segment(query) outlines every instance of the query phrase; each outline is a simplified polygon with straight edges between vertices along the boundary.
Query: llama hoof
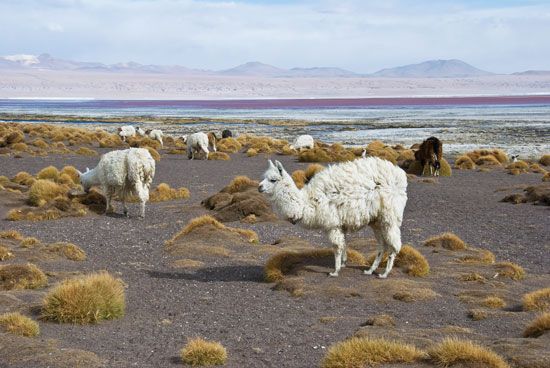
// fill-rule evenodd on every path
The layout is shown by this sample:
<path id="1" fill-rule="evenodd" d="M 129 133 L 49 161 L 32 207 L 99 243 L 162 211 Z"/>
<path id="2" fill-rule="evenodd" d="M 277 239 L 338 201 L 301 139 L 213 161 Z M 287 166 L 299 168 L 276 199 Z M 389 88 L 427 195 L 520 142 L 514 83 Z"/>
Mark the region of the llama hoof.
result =
<path id="1" fill-rule="evenodd" d="M 383 279 L 387 278 L 387 275 L 383 274 L 377 274 L 377 276 L 376 274 L 377 278 Z"/>
<path id="2" fill-rule="evenodd" d="M 338 277 L 338 275 L 339 273 L 335 271 L 334 272 L 330 272 L 328 275 L 331 277 Z"/>
<path id="3" fill-rule="evenodd" d="M 367 275 L 372 275 L 373 273 L 373 271 L 366 269 L 368 270 L 364 270 L 363 273 Z"/>

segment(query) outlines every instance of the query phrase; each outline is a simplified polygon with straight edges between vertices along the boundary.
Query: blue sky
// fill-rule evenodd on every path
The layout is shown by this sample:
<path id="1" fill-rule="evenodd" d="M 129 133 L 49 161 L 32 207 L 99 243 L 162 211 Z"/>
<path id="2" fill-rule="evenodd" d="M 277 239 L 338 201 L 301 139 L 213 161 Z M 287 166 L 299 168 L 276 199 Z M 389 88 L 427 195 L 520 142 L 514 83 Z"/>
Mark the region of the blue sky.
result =
<path id="1" fill-rule="evenodd" d="M 359 72 L 372 72 L 382 68 L 418 62 L 430 59 L 461 59 L 483 69 L 504 73 L 532 69 L 550 69 L 550 1 L 474 0 L 453 1 L 401 0 L 374 1 L 370 0 L 271 1 L 263 0 L 231 1 L 153 0 L 0 0 L 0 55 L 49 53 L 58 57 L 84 61 L 112 63 L 130 60 L 146 64 L 175 64 L 204 69 L 223 69 L 249 61 L 260 61 L 282 67 L 336 66 Z"/>

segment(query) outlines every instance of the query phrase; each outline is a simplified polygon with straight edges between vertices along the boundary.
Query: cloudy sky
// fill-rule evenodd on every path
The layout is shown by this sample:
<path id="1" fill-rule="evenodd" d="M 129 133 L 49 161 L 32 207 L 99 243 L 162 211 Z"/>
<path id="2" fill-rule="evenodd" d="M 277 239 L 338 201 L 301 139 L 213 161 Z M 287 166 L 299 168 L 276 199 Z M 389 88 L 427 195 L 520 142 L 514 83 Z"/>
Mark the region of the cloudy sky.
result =
<path id="1" fill-rule="evenodd" d="M 249 61 L 260 61 L 282 67 L 336 66 L 364 73 L 372 72 L 382 68 L 418 62 L 430 59 L 461 59 L 485 70 L 503 73 L 532 69 L 550 69 L 550 0 L 508 0 L 417 0 L 319 0 L 278 1 L 256 0 L 225 1 L 217 0 L 0 0 L 0 55 L 49 53 L 56 57 L 85 61 L 112 63 L 130 60 L 146 64 L 175 64 L 204 69 L 224 69 Z"/>

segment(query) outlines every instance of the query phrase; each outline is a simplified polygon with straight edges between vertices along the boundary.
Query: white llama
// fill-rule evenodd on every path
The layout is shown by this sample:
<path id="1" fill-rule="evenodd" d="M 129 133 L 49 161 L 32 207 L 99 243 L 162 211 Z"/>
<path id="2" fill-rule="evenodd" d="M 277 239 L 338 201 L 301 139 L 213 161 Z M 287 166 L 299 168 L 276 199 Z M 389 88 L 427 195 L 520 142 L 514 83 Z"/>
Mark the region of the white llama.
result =
<path id="1" fill-rule="evenodd" d="M 386 279 L 393 266 L 394 260 L 401 248 L 400 228 L 407 199 L 407 178 L 404 171 L 390 162 L 376 157 L 368 157 L 331 166 L 316 174 L 306 186 L 299 190 L 290 176 L 279 161 L 273 162 L 269 161 L 269 166 L 259 187 L 259 191 L 266 194 L 273 204 L 277 212 L 294 223 L 299 223 L 305 227 L 324 229 L 335 249 L 335 270 L 329 276 L 337 276 L 347 259 L 345 237 L 346 232 L 358 230 L 368 225 L 372 228 L 378 244 L 376 259 L 365 274 L 371 274 L 379 267 L 384 251 L 390 252 L 385 271 L 378 277 Z"/>
<path id="2" fill-rule="evenodd" d="M 155 162 L 148 150 L 141 148 L 129 148 L 131 149 L 112 151 L 107 153 L 102 156 L 97 166 L 91 170 L 87 169 L 85 173 L 79 173 L 82 186 L 87 193 L 93 185 L 100 186 L 102 191 L 106 198 L 106 212 L 112 212 L 112 197 L 116 194 L 122 201 L 125 215 L 127 216 L 128 212 L 125 200 L 132 194 L 138 196 L 141 206 L 140 217 L 144 217 L 145 209 L 145 204 L 149 199 L 149 189 L 155 174 Z"/>

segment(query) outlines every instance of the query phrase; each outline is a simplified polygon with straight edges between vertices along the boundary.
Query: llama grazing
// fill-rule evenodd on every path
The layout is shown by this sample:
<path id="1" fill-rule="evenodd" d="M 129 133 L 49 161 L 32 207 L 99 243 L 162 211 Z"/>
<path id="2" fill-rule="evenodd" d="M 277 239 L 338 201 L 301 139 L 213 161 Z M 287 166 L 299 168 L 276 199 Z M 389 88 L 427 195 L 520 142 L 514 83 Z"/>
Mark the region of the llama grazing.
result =
<path id="1" fill-rule="evenodd" d="M 226 138 L 233 137 L 233 135 L 231 131 L 227 129 L 226 129 L 222 131 L 222 138 Z"/>
<path id="2" fill-rule="evenodd" d="M 429 164 L 430 175 L 435 176 L 439 176 L 439 173 L 441 166 L 440 162 L 442 158 L 442 144 L 440 140 L 435 137 L 430 137 L 421 143 L 418 149 L 415 153 L 415 159 L 421 163 L 422 173 L 426 164 Z"/>
<path id="3" fill-rule="evenodd" d="M 216 146 L 217 138 L 215 134 L 216 133 L 210 132 L 207 134 L 208 138 L 208 143 L 211 148 L 212 146 L 213 151 L 216 152 L 217 150 Z"/>
<path id="4" fill-rule="evenodd" d="M 302 150 L 303 149 L 313 149 L 314 147 L 314 141 L 312 136 L 310 135 L 300 135 L 295 139 L 294 143 L 290 145 L 290 149 Z"/>
<path id="5" fill-rule="evenodd" d="M 131 149 L 112 151 L 107 153 L 102 156 L 97 166 L 91 170 L 87 169 L 85 173 L 79 173 L 82 186 L 87 193 L 93 185 L 100 186 L 106 198 L 106 212 L 112 212 L 112 197 L 116 194 L 123 203 L 124 213 L 127 217 L 128 213 L 127 207 L 125 202 L 129 195 L 136 195 L 139 199 L 141 206 L 140 217 L 144 217 L 145 209 L 145 204 L 149 198 L 149 189 L 155 173 L 155 162 L 148 150 L 140 148 L 129 148 Z"/>
<path id="6" fill-rule="evenodd" d="M 123 126 L 118 128 L 118 134 L 125 143 L 128 137 L 134 137 L 136 134 L 136 130 L 133 126 L 127 125 L 129 126 Z"/>
<path id="7" fill-rule="evenodd" d="M 187 153 L 188 159 L 194 159 L 195 153 L 204 152 L 205 156 L 207 160 L 209 152 L 208 147 L 208 143 L 209 143 L 207 134 L 201 132 L 197 132 L 199 133 L 194 133 L 187 136 L 186 142 L 187 146 Z"/>
<path id="8" fill-rule="evenodd" d="M 142 137 L 146 135 L 146 131 L 141 128 L 142 127 L 138 127 L 136 128 L 136 132 L 139 136 L 143 136 Z"/>
<path id="9" fill-rule="evenodd" d="M 259 191 L 266 194 L 274 206 L 277 212 L 294 223 L 299 223 L 305 227 L 324 229 L 335 249 L 335 271 L 329 274 L 336 277 L 347 260 L 345 233 L 358 230 L 368 225 L 372 228 L 378 244 L 376 259 L 365 274 L 372 274 L 380 264 L 384 251 L 390 252 L 385 271 L 379 277 L 386 278 L 393 267 L 394 260 L 401 248 L 400 228 L 407 199 L 407 178 L 404 171 L 390 162 L 376 157 L 369 157 L 330 166 L 317 174 L 302 189 L 298 189 L 290 175 L 286 172 L 280 162 L 273 163 L 269 160 L 269 166 L 259 187 Z"/>
<path id="10" fill-rule="evenodd" d="M 145 132 L 146 135 L 150 138 L 154 140 L 157 140 L 161 145 L 161 149 L 163 146 L 163 139 L 162 141 L 163 136 L 163 132 L 159 129 L 147 129 Z"/>

